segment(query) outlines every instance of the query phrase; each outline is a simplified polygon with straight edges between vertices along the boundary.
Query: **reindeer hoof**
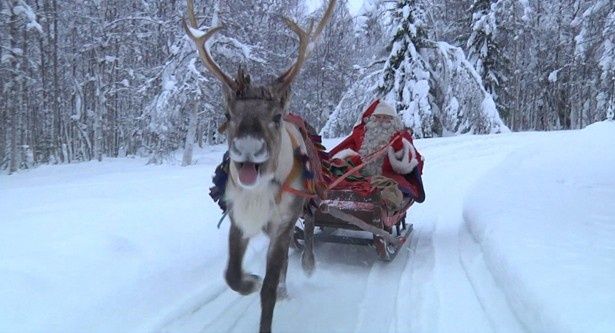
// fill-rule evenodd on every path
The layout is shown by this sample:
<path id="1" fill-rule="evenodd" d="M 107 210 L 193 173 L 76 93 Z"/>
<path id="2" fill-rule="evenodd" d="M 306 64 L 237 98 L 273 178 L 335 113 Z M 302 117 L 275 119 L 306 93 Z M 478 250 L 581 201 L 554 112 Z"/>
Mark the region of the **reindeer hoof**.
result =
<path id="1" fill-rule="evenodd" d="M 259 290 L 260 290 L 262 284 L 262 280 L 259 276 L 252 274 L 242 274 L 238 280 L 231 275 L 227 275 L 227 283 L 231 289 L 243 295 L 247 295 Z"/>
<path id="2" fill-rule="evenodd" d="M 302 254 L 301 263 L 302 261 L 302 267 L 304 272 L 306 276 L 310 277 L 313 273 L 315 268 L 315 262 L 313 253 L 308 253 L 304 251 Z"/>
<path id="3" fill-rule="evenodd" d="M 289 295 L 287 289 L 285 285 L 279 285 L 277 289 L 277 299 L 280 300 L 285 299 L 289 299 Z"/>
<path id="4" fill-rule="evenodd" d="M 242 279 L 242 285 L 245 287 L 243 292 L 241 291 L 239 292 L 243 295 L 251 294 L 252 293 L 257 291 L 261 289 L 262 284 L 262 280 L 258 275 L 252 274 L 244 274 L 243 278 Z"/>

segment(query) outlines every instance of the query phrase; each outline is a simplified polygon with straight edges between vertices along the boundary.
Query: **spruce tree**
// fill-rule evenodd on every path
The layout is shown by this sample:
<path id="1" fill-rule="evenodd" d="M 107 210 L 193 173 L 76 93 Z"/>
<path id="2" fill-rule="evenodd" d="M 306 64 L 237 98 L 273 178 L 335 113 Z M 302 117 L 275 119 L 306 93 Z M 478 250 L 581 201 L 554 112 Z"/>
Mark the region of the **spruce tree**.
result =
<path id="1" fill-rule="evenodd" d="M 385 96 L 385 100 L 395 105 L 396 110 L 401 114 L 406 126 L 412 129 L 417 137 L 430 137 L 439 132 L 438 128 L 434 128 L 434 124 L 430 100 L 430 74 L 428 70 L 428 65 L 419 53 L 419 49 L 427 44 L 427 29 L 425 25 L 424 13 L 417 0 L 402 0 L 397 3 L 394 12 L 394 18 L 396 26 L 396 32 L 389 47 L 390 54 L 385 64 L 382 78 L 378 89 L 380 93 Z"/>

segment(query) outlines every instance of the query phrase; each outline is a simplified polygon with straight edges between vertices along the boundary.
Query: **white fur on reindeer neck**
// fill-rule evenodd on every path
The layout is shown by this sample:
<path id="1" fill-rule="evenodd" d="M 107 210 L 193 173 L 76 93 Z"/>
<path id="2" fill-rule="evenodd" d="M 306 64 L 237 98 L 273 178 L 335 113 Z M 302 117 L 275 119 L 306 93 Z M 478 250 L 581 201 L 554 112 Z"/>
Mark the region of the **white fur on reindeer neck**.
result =
<path id="1" fill-rule="evenodd" d="M 274 174 L 268 174 L 260 175 L 256 184 L 248 188 L 241 186 L 239 182 L 237 170 L 233 162 L 230 166 L 230 177 L 225 194 L 225 199 L 235 222 L 242 231 L 245 237 L 250 237 L 254 236 L 263 230 L 269 222 L 277 226 L 289 218 L 292 211 L 291 203 L 293 196 L 287 193 L 282 193 L 280 202 L 276 204 L 276 196 L 280 190 L 280 186 L 291 172 L 294 161 L 294 148 L 292 142 L 300 142 L 300 148 L 303 153 L 307 150 L 302 140 L 297 140 L 301 135 L 295 126 L 287 122 L 283 122 L 280 151 L 278 158 L 279 165 Z M 291 183 L 292 188 L 304 191 L 304 185 L 300 176 Z M 291 134 L 296 140 L 290 139 Z"/>

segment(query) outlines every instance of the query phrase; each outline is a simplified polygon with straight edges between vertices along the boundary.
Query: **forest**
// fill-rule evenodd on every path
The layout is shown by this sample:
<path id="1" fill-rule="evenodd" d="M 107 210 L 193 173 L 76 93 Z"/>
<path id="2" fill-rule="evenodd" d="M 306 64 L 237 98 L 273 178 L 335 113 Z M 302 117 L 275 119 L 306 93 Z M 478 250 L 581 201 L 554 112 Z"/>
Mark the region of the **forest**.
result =
<path id="1" fill-rule="evenodd" d="M 351 14 L 345 0 L 339 0 L 330 24 L 315 45 L 293 87 L 291 112 L 301 115 L 326 138 L 347 135 L 363 106 L 378 96 L 393 104 L 417 138 L 516 131 L 542 131 L 579 129 L 605 118 L 615 107 L 615 0 L 365 0 L 359 12 Z M 217 129 L 224 121 L 224 108 L 220 84 L 203 66 L 181 23 L 186 11 L 186 2 L 173 0 L 0 0 L 0 171 L 10 173 L 44 164 L 68 163 L 131 156 L 146 157 L 150 163 L 164 163 L 174 159 L 174 152 L 182 151 L 181 165 L 191 165 L 193 148 L 223 143 L 225 138 Z M 248 71 L 255 82 L 267 82 L 287 69 L 297 49 L 297 38 L 283 23 L 282 17 L 289 17 L 305 26 L 324 9 L 309 10 L 304 0 L 202 0 L 195 3 L 201 30 L 225 26 L 208 45 L 214 58 L 227 73 L 234 74 L 240 66 Z"/>

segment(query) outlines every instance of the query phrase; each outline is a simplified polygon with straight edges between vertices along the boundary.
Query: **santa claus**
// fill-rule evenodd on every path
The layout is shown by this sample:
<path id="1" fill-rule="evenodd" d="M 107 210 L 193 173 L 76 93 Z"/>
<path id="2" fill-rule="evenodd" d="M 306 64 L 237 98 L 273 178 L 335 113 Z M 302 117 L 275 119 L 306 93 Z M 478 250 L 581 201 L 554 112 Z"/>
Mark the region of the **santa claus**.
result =
<path id="1" fill-rule="evenodd" d="M 380 100 L 375 100 L 360 117 L 350 136 L 330 151 L 331 159 L 344 159 L 352 161 L 356 165 L 366 162 L 362 170 L 362 174 L 367 177 L 381 175 L 396 181 L 403 194 L 410 196 L 418 203 L 425 201 L 425 194 L 421 178 L 424 159 L 413 145 L 412 134 L 409 130 L 405 129 L 400 119 L 393 108 Z M 386 153 L 373 155 L 387 146 Z M 368 156 L 378 156 L 370 160 L 364 159 Z"/>

